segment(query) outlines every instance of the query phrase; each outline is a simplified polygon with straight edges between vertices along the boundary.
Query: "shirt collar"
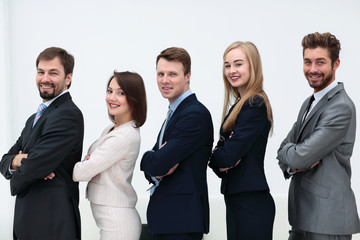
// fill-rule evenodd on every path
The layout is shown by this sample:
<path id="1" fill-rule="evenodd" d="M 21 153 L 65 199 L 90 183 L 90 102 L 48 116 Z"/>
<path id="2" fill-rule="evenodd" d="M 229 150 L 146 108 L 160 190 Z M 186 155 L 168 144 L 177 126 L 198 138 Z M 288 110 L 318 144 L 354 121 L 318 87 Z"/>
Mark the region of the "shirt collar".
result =
<path id="1" fill-rule="evenodd" d="M 190 89 L 188 90 L 178 97 L 174 102 L 169 105 L 169 108 L 173 111 L 171 112 L 175 112 L 176 109 L 180 104 L 183 100 L 192 94 L 191 90 Z"/>
<path id="2" fill-rule="evenodd" d="M 43 102 L 44 105 L 46 105 L 46 107 L 50 107 L 48 106 L 59 97 L 64 94 L 70 91 L 67 89 L 54 98 L 47 101 Z"/>
<path id="3" fill-rule="evenodd" d="M 319 100 L 324 96 L 332 89 L 338 85 L 339 84 L 335 81 L 333 81 L 333 82 L 323 89 L 321 91 L 314 93 L 314 96 L 315 100 Z"/>

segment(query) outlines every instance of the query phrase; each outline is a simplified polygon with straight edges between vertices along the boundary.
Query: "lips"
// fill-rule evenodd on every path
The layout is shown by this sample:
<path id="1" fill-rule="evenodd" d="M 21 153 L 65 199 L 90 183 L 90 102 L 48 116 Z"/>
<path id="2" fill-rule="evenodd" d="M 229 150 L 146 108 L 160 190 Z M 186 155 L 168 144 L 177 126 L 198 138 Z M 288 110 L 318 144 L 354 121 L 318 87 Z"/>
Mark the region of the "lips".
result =
<path id="1" fill-rule="evenodd" d="M 120 106 L 120 105 L 115 104 L 111 103 L 109 103 L 109 107 L 112 108 L 116 108 Z"/>
<path id="2" fill-rule="evenodd" d="M 315 81 L 319 80 L 323 78 L 323 74 L 307 74 L 309 80 L 314 81 Z"/>
<path id="3" fill-rule="evenodd" d="M 238 76 L 230 76 L 231 81 L 235 82 L 236 81 L 241 78 Z"/>
<path id="4" fill-rule="evenodd" d="M 173 88 L 171 87 L 162 87 L 162 91 L 165 93 L 167 93 L 173 90 Z"/>
<path id="5" fill-rule="evenodd" d="M 40 84 L 40 87 L 44 89 L 50 89 L 54 87 L 54 85 L 52 84 Z"/>

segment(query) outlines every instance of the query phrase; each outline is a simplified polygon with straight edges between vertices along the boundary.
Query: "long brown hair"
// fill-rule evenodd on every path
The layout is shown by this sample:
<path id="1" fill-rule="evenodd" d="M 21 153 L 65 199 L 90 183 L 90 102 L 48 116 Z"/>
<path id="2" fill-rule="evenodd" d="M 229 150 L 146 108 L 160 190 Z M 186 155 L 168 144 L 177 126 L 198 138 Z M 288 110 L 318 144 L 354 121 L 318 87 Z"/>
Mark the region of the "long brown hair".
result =
<path id="1" fill-rule="evenodd" d="M 237 41 L 228 46 L 224 53 L 223 58 L 223 62 L 225 63 L 226 57 L 227 55 L 232 49 L 239 48 L 243 51 L 249 62 L 250 68 L 250 78 L 247 85 L 245 95 L 241 96 L 236 87 L 231 86 L 225 74 L 225 64 L 223 66 L 223 77 L 225 92 L 223 111 L 222 118 L 223 122 L 233 99 L 237 102 L 233 110 L 223 125 L 223 131 L 227 132 L 233 130 L 235 126 L 235 122 L 238 115 L 245 101 L 249 99 L 251 105 L 254 96 L 258 96 L 262 97 L 266 106 L 267 112 L 267 117 L 271 124 L 271 129 L 273 129 L 273 119 L 271 106 L 268 98 L 263 88 L 263 80 L 262 65 L 260 55 L 255 45 L 251 42 L 245 42 Z"/>

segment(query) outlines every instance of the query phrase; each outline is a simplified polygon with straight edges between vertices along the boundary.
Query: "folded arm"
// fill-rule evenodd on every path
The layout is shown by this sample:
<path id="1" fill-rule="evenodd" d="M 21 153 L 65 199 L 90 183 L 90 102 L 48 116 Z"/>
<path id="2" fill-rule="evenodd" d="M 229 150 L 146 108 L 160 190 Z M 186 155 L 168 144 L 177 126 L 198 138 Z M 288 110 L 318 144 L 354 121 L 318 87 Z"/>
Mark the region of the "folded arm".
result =
<path id="1" fill-rule="evenodd" d="M 42 130 L 42 133 L 33 147 L 28 151 L 28 158 L 22 160 L 21 164 L 13 174 L 11 181 L 11 187 L 12 195 L 16 195 L 28 189 L 29 186 L 35 182 L 45 178 L 55 170 L 67 157 L 75 146 L 79 144 L 78 138 L 81 133 L 82 125 L 82 119 L 77 118 L 71 111 L 67 112 L 63 111 L 55 117 L 48 119 Z"/>
<path id="2" fill-rule="evenodd" d="M 320 117 L 316 127 L 309 137 L 307 137 L 302 143 L 295 143 L 295 140 L 290 137 L 294 134 L 290 132 L 287 138 L 283 142 L 278 152 L 277 158 L 279 161 L 280 166 L 286 166 L 297 171 L 304 171 L 312 169 L 318 162 L 342 143 L 347 133 L 351 119 L 351 109 L 345 104 L 339 104 L 337 105 L 333 105 L 324 111 Z"/>

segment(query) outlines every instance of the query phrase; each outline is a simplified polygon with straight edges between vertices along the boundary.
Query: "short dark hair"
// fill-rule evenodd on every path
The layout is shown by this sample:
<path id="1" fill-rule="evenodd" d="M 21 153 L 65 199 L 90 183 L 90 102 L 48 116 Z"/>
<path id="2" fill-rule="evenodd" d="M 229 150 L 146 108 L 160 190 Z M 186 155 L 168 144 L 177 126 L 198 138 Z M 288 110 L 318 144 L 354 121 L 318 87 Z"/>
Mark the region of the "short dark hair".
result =
<path id="1" fill-rule="evenodd" d="M 302 41 L 303 51 L 303 55 L 305 54 L 304 53 L 307 48 L 314 49 L 318 47 L 324 48 L 328 50 L 332 65 L 333 65 L 335 61 L 339 58 L 339 53 L 341 49 L 341 45 L 340 42 L 335 36 L 328 32 L 321 34 L 317 32 L 306 35 L 303 39 Z"/>
<path id="2" fill-rule="evenodd" d="M 147 108 L 146 93 L 144 83 L 142 78 L 139 74 L 132 72 L 127 71 L 123 72 L 116 72 L 115 70 L 113 76 L 109 80 L 107 84 L 107 88 L 108 88 L 112 79 L 116 79 L 117 82 L 123 91 L 126 97 L 129 106 L 131 111 L 132 116 L 135 122 L 136 128 L 140 127 L 144 124 L 146 120 Z M 114 116 L 109 114 L 109 118 L 115 123 Z"/>
<path id="3" fill-rule="evenodd" d="M 174 61 L 182 63 L 184 71 L 184 75 L 186 75 L 191 72 L 191 58 L 189 54 L 185 49 L 176 47 L 171 47 L 164 50 L 157 56 L 156 63 L 157 64 L 161 57 L 167 60 L 168 61 Z"/>
<path id="4" fill-rule="evenodd" d="M 36 60 L 36 66 L 38 69 L 38 65 L 41 60 L 47 60 L 47 61 L 55 59 L 57 56 L 60 60 L 60 61 L 64 68 L 65 76 L 73 72 L 75 62 L 74 57 L 65 50 L 61 48 L 55 47 L 51 47 L 46 49 L 40 53 Z M 70 88 L 71 82 L 70 83 L 67 88 Z"/>

